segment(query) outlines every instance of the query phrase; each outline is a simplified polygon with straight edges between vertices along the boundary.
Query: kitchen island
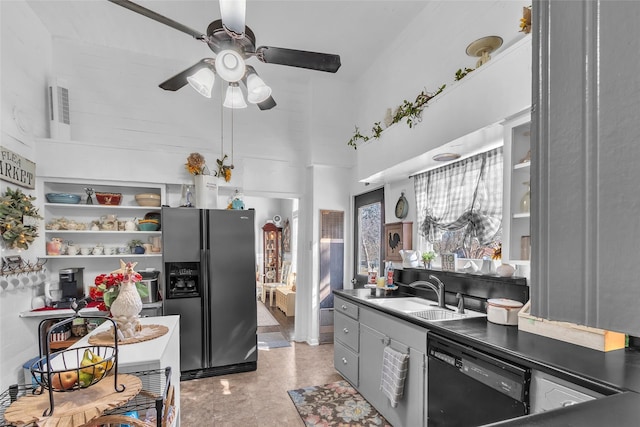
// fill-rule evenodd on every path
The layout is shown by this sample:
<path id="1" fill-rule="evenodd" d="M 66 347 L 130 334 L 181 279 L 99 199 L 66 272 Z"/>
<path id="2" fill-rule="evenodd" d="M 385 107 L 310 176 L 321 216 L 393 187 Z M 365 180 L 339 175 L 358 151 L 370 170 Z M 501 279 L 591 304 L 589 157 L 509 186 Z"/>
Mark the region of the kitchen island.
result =
<path id="1" fill-rule="evenodd" d="M 147 317 L 139 319 L 142 325 L 161 325 L 168 328 L 168 332 L 161 336 L 150 340 L 129 344 L 118 344 L 118 373 L 130 373 L 151 370 L 163 369 L 169 367 L 171 368 L 171 383 L 174 387 L 176 418 L 176 426 L 180 426 L 180 341 L 179 330 L 180 316 L 163 316 L 161 317 Z M 112 322 L 105 322 L 69 348 L 76 348 L 91 345 L 88 341 L 90 337 L 107 330 L 112 327 Z"/>
<path id="2" fill-rule="evenodd" d="M 367 289 L 333 291 L 336 296 L 366 309 L 389 316 L 414 328 L 418 326 L 423 328 L 426 342 L 427 330 L 472 347 L 499 355 L 502 359 L 527 366 L 532 369 L 543 371 L 582 387 L 597 389 L 604 397 L 557 409 L 528 415 L 492 424 L 515 426 L 601 426 L 605 425 L 636 426 L 640 416 L 640 351 L 633 349 L 625 349 L 602 352 L 518 330 L 517 326 L 507 326 L 490 323 L 484 317 L 426 323 L 418 318 L 386 308 L 371 301 L 377 297 Z M 402 294 L 402 288 L 387 297 L 415 296 L 410 294 Z"/>

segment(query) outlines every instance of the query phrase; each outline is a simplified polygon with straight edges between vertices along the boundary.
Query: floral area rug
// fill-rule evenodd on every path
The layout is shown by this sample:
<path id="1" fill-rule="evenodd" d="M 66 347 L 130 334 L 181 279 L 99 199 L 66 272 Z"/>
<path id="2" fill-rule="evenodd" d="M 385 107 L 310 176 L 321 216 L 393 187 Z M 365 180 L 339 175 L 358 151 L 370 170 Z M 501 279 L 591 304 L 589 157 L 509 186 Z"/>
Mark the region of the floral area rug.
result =
<path id="1" fill-rule="evenodd" d="M 288 393 L 306 426 L 337 426 L 344 427 L 367 426 L 377 426 L 392 427 L 347 381 L 339 381 L 321 386 L 315 386 L 294 390 L 289 390 Z"/>

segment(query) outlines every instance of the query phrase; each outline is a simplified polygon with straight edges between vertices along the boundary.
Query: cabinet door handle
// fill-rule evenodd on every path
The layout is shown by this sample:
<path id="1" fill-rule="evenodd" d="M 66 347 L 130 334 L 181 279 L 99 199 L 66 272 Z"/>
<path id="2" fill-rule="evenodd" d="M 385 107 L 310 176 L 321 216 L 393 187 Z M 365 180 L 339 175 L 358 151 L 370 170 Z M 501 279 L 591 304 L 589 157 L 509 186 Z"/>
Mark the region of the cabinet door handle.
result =
<path id="1" fill-rule="evenodd" d="M 347 306 L 343 304 L 341 307 L 343 310 L 347 310 L 348 307 Z"/>
<path id="2" fill-rule="evenodd" d="M 566 407 L 574 405 L 578 403 L 579 402 L 571 401 L 566 401 L 562 403 L 562 407 Z"/>
<path id="3" fill-rule="evenodd" d="M 345 364 L 347 364 L 347 359 L 343 357 L 342 360 L 343 364 L 347 365 Z"/>
<path id="4" fill-rule="evenodd" d="M 343 331 L 346 335 L 347 334 L 349 333 L 349 330 L 346 328 L 344 328 Z"/>

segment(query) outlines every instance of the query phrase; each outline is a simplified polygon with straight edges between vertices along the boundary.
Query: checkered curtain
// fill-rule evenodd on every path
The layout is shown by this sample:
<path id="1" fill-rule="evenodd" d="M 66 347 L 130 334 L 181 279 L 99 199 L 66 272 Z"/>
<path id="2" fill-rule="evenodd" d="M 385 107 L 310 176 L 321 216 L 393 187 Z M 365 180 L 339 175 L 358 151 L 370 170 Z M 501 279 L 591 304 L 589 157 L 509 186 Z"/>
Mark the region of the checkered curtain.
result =
<path id="1" fill-rule="evenodd" d="M 467 237 L 476 237 L 481 245 L 489 244 L 501 228 L 502 216 L 503 154 L 501 147 L 434 170 L 423 173 L 414 177 L 417 211 L 417 223 L 419 227 L 419 233 L 429 241 L 433 242 L 440 239 L 442 232 L 464 229 Z"/>

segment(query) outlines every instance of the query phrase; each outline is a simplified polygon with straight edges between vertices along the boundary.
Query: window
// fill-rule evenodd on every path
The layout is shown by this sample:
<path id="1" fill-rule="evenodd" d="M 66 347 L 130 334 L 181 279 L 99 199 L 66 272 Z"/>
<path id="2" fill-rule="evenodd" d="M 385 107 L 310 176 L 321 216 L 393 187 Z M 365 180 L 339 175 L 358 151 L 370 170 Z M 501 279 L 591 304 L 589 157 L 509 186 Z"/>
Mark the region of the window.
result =
<path id="1" fill-rule="evenodd" d="M 456 253 L 458 257 L 479 259 L 492 255 L 494 250 L 501 243 L 502 227 L 502 185 L 503 179 L 502 168 L 503 162 L 502 147 L 500 147 L 416 176 L 414 182 L 416 196 L 418 232 L 423 239 L 422 249 L 432 249 L 437 253 Z"/>
<path id="2" fill-rule="evenodd" d="M 358 285 L 363 286 L 367 281 L 368 273 L 370 269 L 374 269 L 380 272 L 380 266 L 382 265 L 383 251 L 382 240 L 384 229 L 384 190 L 381 188 L 371 192 L 356 196 L 354 205 L 354 242 L 357 242 L 354 246 L 354 277 Z"/>

